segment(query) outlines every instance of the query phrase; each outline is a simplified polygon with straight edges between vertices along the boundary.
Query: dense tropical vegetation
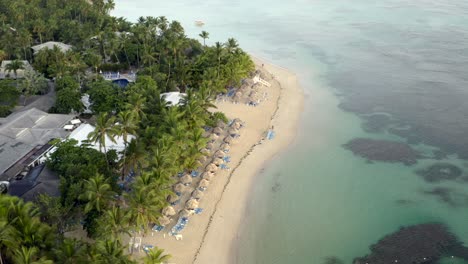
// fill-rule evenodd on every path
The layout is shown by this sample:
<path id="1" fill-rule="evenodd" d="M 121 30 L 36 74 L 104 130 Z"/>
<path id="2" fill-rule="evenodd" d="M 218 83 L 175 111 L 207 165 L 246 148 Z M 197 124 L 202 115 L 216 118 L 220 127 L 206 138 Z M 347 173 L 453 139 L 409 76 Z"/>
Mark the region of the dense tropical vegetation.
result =
<path id="1" fill-rule="evenodd" d="M 210 111 L 214 97 L 230 86 L 236 86 L 255 68 L 248 55 L 240 49 L 236 40 L 230 39 L 224 43 L 216 42 L 214 46 L 205 45 L 209 35 L 205 30 L 200 35 L 202 41 L 188 38 L 179 22 L 168 20 L 164 17 L 141 17 L 134 23 L 108 15 L 114 7 L 113 1 L 95 0 L 6 0 L 0 2 L 0 60 L 28 60 L 36 70 L 24 79 L 0 81 L 0 114 L 7 115 L 22 93 L 25 97 L 46 92 L 44 77 L 55 79 L 56 103 L 50 112 L 65 113 L 79 113 L 84 109 L 80 99 L 84 93 L 89 94 L 91 109 L 96 116 L 96 129 L 89 137 L 89 141 L 98 144 L 100 151 L 70 140 L 56 143 L 56 149 L 46 164 L 60 175 L 61 198 L 41 196 L 35 205 L 4 195 L 0 197 L 0 246 L 1 258 L 19 263 L 131 263 L 130 258 L 124 254 L 122 238 L 138 231 L 146 231 L 152 223 L 157 223 L 162 208 L 166 205 L 176 173 L 195 169 L 207 140 L 203 136 L 203 126 L 213 126 L 220 120 L 227 120 L 222 113 Z M 137 71 L 137 81 L 122 89 L 100 77 L 100 71 Z M 82 241 L 65 238 L 63 233 L 78 226 L 80 222 L 95 243 L 91 245 Z M 33 55 L 31 46 L 49 41 L 58 41 L 74 46 L 71 50 L 64 52 L 57 47 L 42 50 Z M 180 91 L 188 94 L 179 106 L 171 107 L 160 95 L 170 91 Z M 112 141 L 121 136 L 127 148 L 121 153 L 106 148 L 106 137 Z M 169 258 L 158 248 L 148 254 L 145 263 L 161 263 Z M 128 188 L 121 188 L 118 184 L 124 182 L 130 173 L 134 176 Z M 22 240 L 12 241 L 19 234 Z M 32 224 L 34 229 L 23 225 Z M 33 231 L 37 236 L 29 237 Z"/>

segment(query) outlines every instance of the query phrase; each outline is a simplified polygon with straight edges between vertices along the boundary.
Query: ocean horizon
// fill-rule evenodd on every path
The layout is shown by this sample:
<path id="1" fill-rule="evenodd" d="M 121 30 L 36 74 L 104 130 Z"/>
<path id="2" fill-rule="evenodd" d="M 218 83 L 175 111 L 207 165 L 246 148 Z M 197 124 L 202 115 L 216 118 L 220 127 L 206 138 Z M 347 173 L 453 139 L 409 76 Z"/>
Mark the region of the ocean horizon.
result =
<path id="1" fill-rule="evenodd" d="M 305 94 L 304 110 L 294 144 L 273 159 L 259 174 L 249 193 L 250 201 L 247 215 L 243 222 L 238 246 L 232 250 L 237 263 L 324 263 L 333 259 L 346 263 L 370 253 L 369 247 L 380 239 L 404 226 L 436 222 L 444 224 L 462 242 L 468 245 L 468 160 L 468 80 L 467 76 L 468 62 L 468 2 L 456 0 L 449 3 L 439 0 L 423 0 L 408 2 L 399 0 L 367 1 L 322 0 L 272 1 L 173 1 L 160 6 L 149 0 L 117 0 L 113 14 L 135 22 L 139 16 L 165 16 L 170 20 L 180 21 L 189 37 L 196 38 L 203 29 L 209 32 L 208 45 L 234 36 L 244 50 L 296 73 Z M 466 262 L 449 256 L 440 263 L 460 264 Z M 205 21 L 203 28 L 195 25 L 195 20 Z"/>

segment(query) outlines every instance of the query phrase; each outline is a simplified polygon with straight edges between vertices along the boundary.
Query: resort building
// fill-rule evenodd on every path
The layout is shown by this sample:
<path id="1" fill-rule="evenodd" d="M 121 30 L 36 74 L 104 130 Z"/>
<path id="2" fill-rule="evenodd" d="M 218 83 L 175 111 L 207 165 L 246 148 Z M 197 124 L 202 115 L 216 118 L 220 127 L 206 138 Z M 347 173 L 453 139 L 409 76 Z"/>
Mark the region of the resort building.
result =
<path id="1" fill-rule="evenodd" d="M 167 92 L 169 93 L 165 93 L 161 94 L 161 97 L 165 99 L 167 102 L 171 104 L 171 106 L 177 106 L 181 104 L 182 100 L 186 95 L 185 93 L 175 92 Z"/>
<path id="2" fill-rule="evenodd" d="M 35 55 L 36 54 L 41 50 L 46 49 L 53 49 L 55 46 L 59 48 L 64 53 L 70 50 L 72 47 L 71 45 L 65 44 L 61 42 L 58 42 L 50 41 L 34 46 L 30 47 L 33 49 Z"/>
<path id="3" fill-rule="evenodd" d="M 0 118 L 0 181 L 8 181 L 18 176 L 25 176 L 28 172 L 30 168 L 43 162 L 45 159 L 44 155 L 52 148 L 50 141 L 57 138 L 65 138 L 71 133 L 70 128 L 73 128 L 70 122 L 74 119 L 74 115 L 53 114 L 49 114 L 35 108 L 32 108 L 24 111 L 15 113 L 5 118 Z"/>
<path id="4" fill-rule="evenodd" d="M 8 71 L 7 68 L 7 64 L 8 66 L 11 62 L 12 64 L 12 60 L 3 60 L 0 66 L 0 79 L 11 78 L 24 78 L 24 75 L 25 71 L 31 70 L 32 71 L 33 69 L 29 62 L 25 60 L 21 60 L 22 65 L 23 69 L 18 69 L 16 72 L 16 76 L 15 73 L 12 71 Z"/>
<path id="5" fill-rule="evenodd" d="M 116 153 L 122 152 L 125 148 L 125 143 L 123 137 L 119 136 L 115 137 L 113 142 L 109 137 L 106 137 L 105 143 L 105 147 L 100 147 L 99 143 L 93 142 L 88 141 L 88 135 L 95 130 L 95 127 L 89 124 L 82 124 L 75 129 L 74 129 L 72 133 L 69 135 L 68 139 L 73 139 L 78 141 L 78 145 L 86 144 L 90 147 L 102 152 L 112 150 L 118 151 Z M 130 134 L 126 140 L 130 141 L 136 137 Z"/>

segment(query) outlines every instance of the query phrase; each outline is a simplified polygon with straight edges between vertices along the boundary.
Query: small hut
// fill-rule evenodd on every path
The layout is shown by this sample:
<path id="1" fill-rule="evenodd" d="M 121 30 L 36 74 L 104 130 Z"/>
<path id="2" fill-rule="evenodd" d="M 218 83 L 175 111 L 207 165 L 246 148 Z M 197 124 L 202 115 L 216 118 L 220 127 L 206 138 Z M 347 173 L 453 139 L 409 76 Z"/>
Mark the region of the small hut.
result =
<path id="1" fill-rule="evenodd" d="M 201 188 L 205 187 L 205 188 L 209 186 L 209 181 L 205 179 L 202 179 L 199 184 L 199 187 L 203 187 Z"/>
<path id="2" fill-rule="evenodd" d="M 221 135 L 219 134 L 223 133 L 223 129 L 219 127 L 216 127 L 213 131 L 214 134 Z"/>
<path id="3" fill-rule="evenodd" d="M 192 177 L 190 175 L 186 174 L 180 178 L 180 182 L 184 184 L 188 184 L 192 183 Z"/>
<path id="4" fill-rule="evenodd" d="M 170 219 L 166 216 L 162 215 L 164 216 L 160 216 L 158 219 L 159 225 L 161 226 L 165 226 L 169 224 L 170 223 Z"/>
<path id="5" fill-rule="evenodd" d="M 185 185 L 181 183 L 176 183 L 178 184 L 174 185 L 174 188 L 173 188 L 175 192 L 179 192 L 179 193 L 185 190 Z"/>
<path id="6" fill-rule="evenodd" d="M 184 209 L 180 212 L 179 216 L 182 217 L 188 217 L 194 214 L 194 211 L 192 210 Z"/>
<path id="7" fill-rule="evenodd" d="M 162 210 L 162 214 L 166 216 L 172 216 L 176 214 L 176 213 L 173 207 L 172 206 L 168 206 L 166 207 Z"/>
<path id="8" fill-rule="evenodd" d="M 218 166 L 224 163 L 224 161 L 222 159 L 216 158 L 213 160 L 213 164 L 217 165 Z"/>
<path id="9" fill-rule="evenodd" d="M 206 168 L 206 170 L 210 172 L 214 172 L 217 171 L 218 167 L 217 168 L 216 164 L 210 163 Z"/>
<path id="10" fill-rule="evenodd" d="M 224 142 L 227 143 L 232 143 L 233 142 L 233 138 L 230 136 L 228 136 L 224 138 Z"/>
<path id="11" fill-rule="evenodd" d="M 196 190 L 192 192 L 192 198 L 196 199 L 197 200 L 201 199 L 202 198 L 204 194 L 203 192 L 199 190 Z"/>
<path id="12" fill-rule="evenodd" d="M 214 173 L 208 172 L 204 172 L 206 173 L 203 173 L 201 177 L 203 178 L 201 179 L 211 180 L 213 180 L 211 179 L 215 176 Z"/>
<path id="13" fill-rule="evenodd" d="M 193 209 L 198 208 L 199 203 L 198 202 L 196 199 L 189 199 L 186 203 L 186 209 Z"/>

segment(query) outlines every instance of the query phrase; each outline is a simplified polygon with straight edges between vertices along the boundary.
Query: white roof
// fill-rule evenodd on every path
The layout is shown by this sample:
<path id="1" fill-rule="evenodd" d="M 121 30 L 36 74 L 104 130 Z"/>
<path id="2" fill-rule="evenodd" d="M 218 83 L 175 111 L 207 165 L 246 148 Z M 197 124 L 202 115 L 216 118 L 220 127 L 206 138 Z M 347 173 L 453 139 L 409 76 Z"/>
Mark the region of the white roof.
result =
<path id="1" fill-rule="evenodd" d="M 161 98 L 162 97 L 173 106 L 178 105 L 182 102 L 181 101 L 186 95 L 185 93 L 175 92 L 167 92 L 169 93 L 165 93 L 161 94 Z"/>
<path id="2" fill-rule="evenodd" d="M 63 128 L 67 130 L 69 130 L 73 129 L 74 126 L 72 125 L 65 125 Z"/>
<path id="3" fill-rule="evenodd" d="M 36 53 L 45 48 L 48 49 L 53 49 L 55 45 L 56 46 L 63 52 L 65 52 L 71 49 L 72 47 L 71 45 L 65 44 L 61 42 L 48 41 L 50 42 L 45 42 L 45 43 L 30 47 L 34 50 L 34 53 Z"/>
<path id="4" fill-rule="evenodd" d="M 81 120 L 79 119 L 74 119 L 69 122 L 74 125 L 76 124 L 80 124 L 81 122 Z"/>
<path id="5" fill-rule="evenodd" d="M 89 124 L 82 124 L 77 128 L 69 135 L 68 139 L 74 139 L 78 141 L 78 145 L 82 145 L 84 143 L 90 144 L 90 147 L 99 150 L 99 143 L 96 143 L 88 141 L 88 135 L 94 131 L 95 127 Z M 120 136 L 115 137 L 115 143 L 111 141 L 109 137 L 106 137 L 105 145 L 107 151 L 111 150 L 115 150 L 118 152 L 122 152 L 125 148 L 124 139 Z M 133 135 L 129 135 L 128 141 L 135 138 Z M 102 148 L 101 152 L 104 152 L 104 148 Z"/>

